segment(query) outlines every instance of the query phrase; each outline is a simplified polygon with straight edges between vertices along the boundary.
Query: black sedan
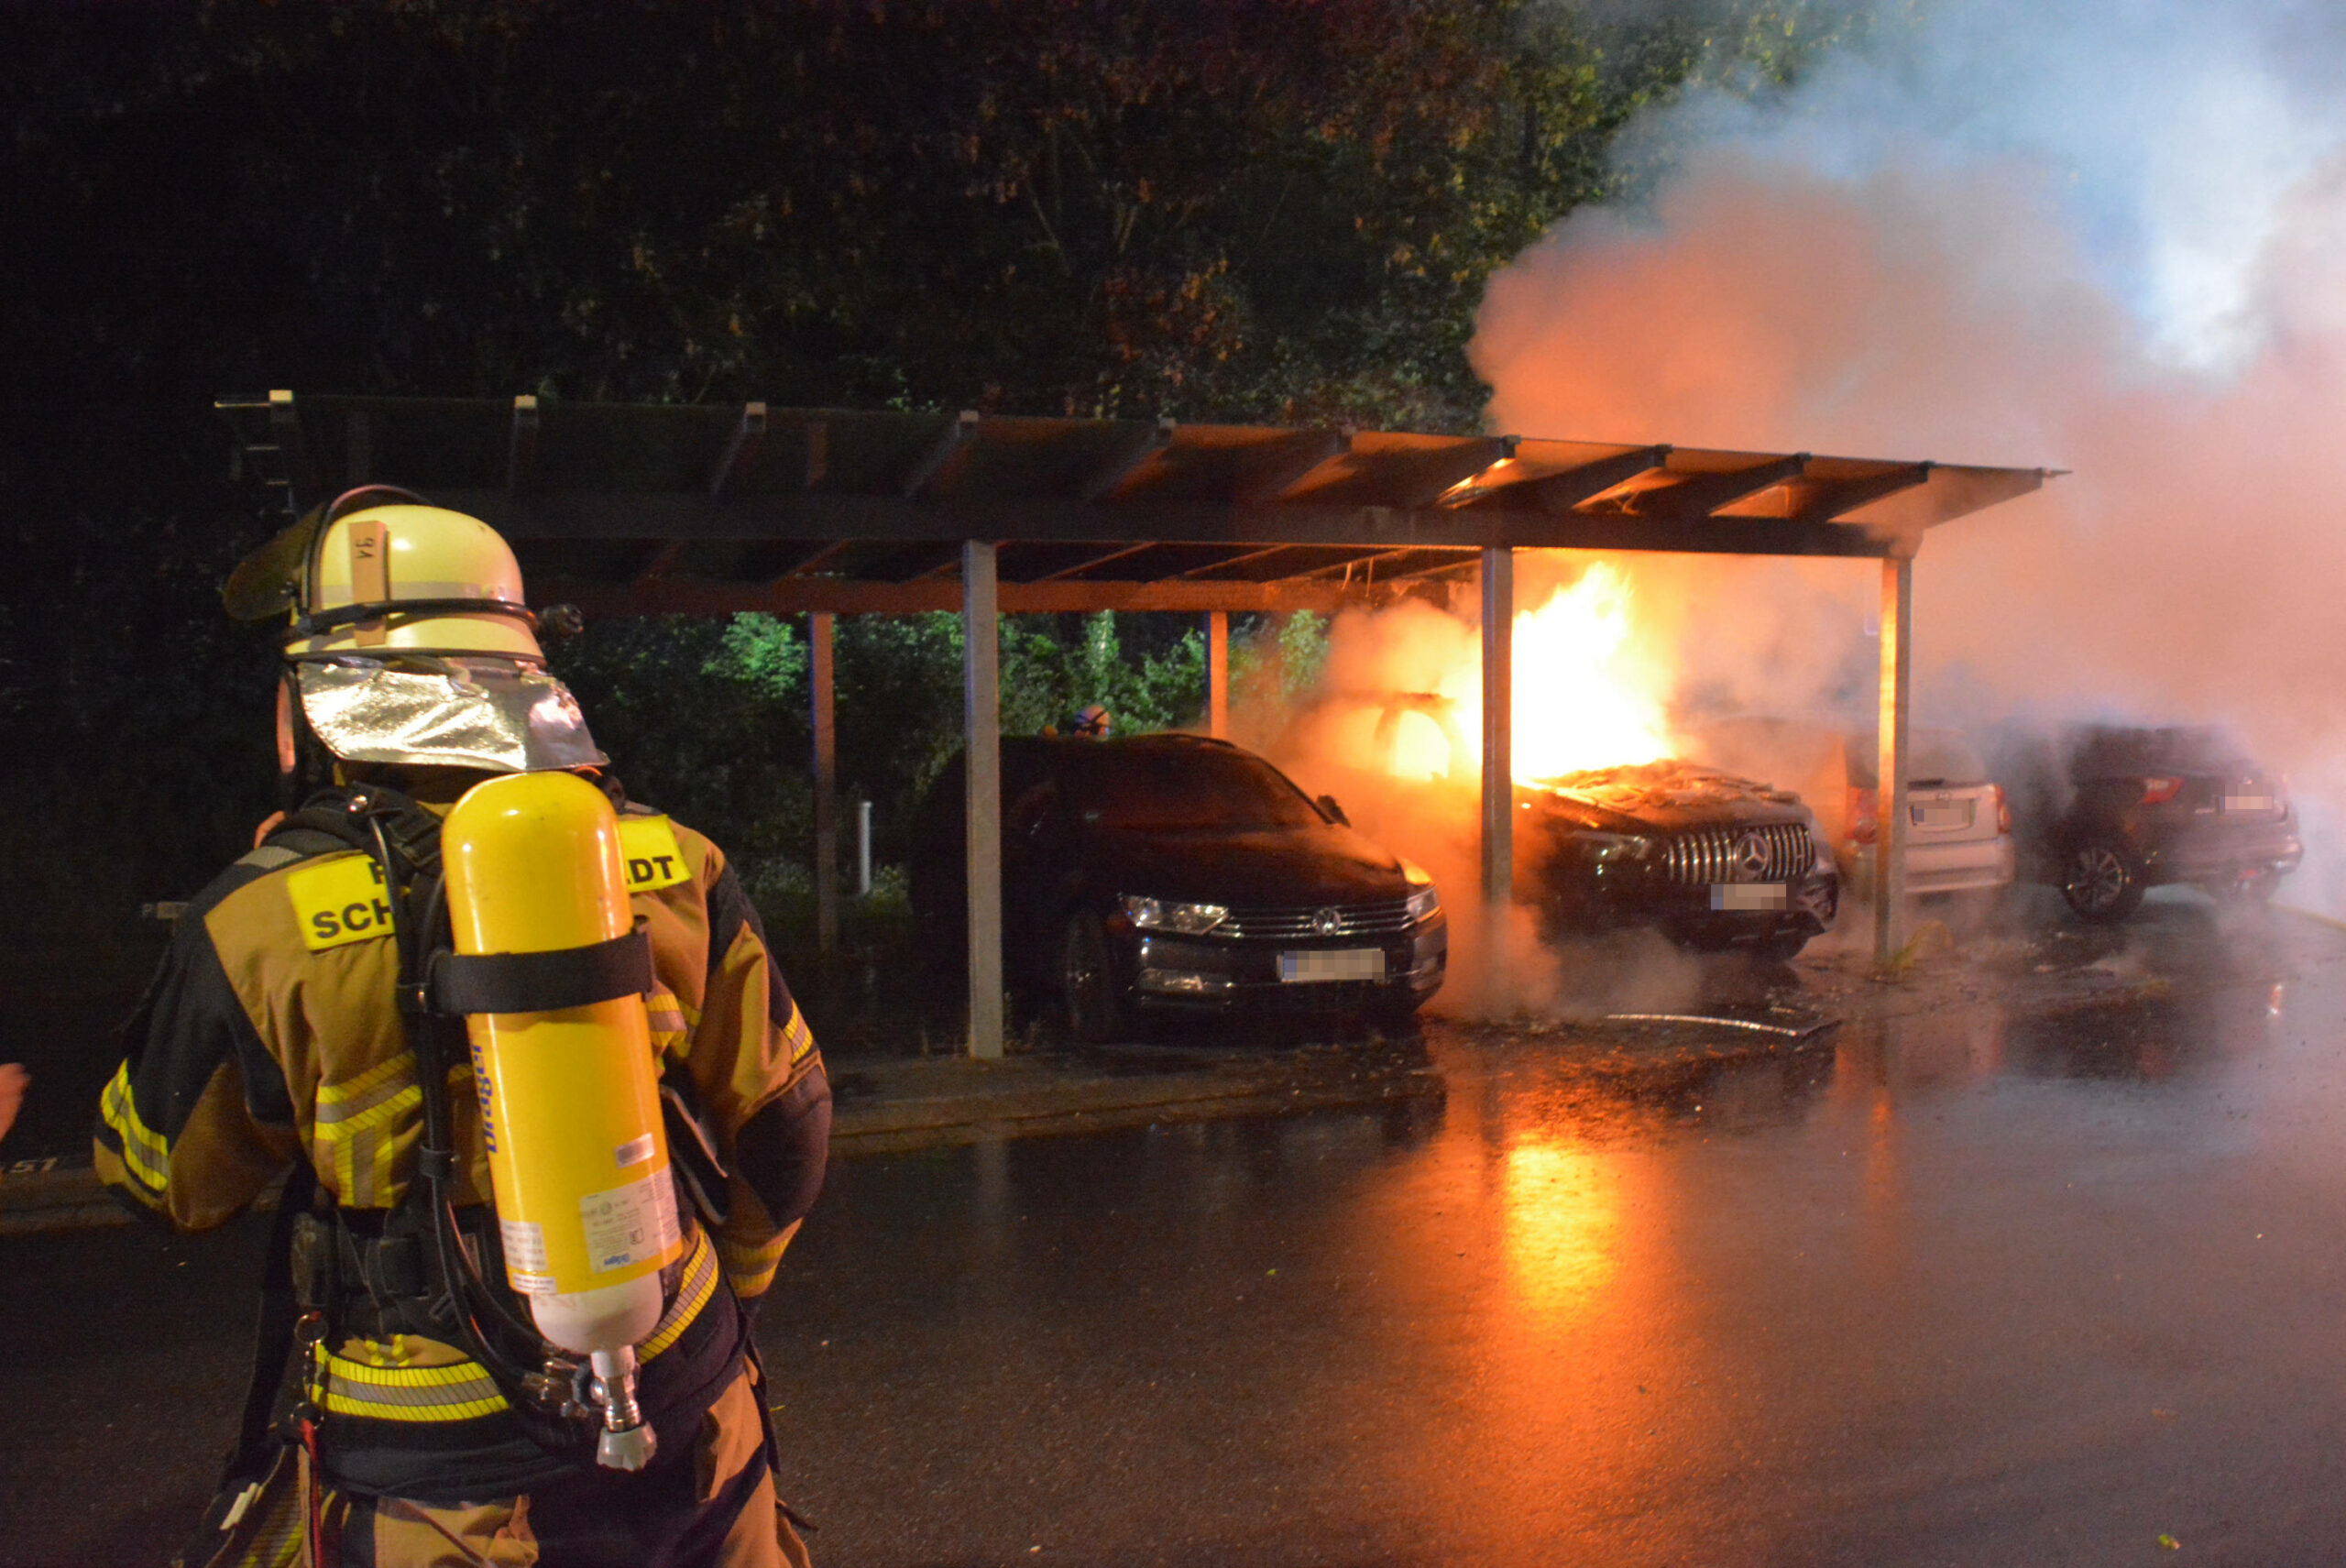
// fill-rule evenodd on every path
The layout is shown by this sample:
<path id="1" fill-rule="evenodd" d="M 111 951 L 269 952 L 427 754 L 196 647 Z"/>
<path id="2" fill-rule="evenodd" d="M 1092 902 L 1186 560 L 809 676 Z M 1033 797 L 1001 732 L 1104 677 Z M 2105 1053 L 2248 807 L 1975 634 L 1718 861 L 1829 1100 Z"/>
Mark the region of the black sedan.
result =
<path id="1" fill-rule="evenodd" d="M 1363 1014 L 1397 1025 L 1441 987 L 1447 959 L 1446 924 L 1431 878 L 1351 828 L 1332 798 L 1311 799 L 1265 760 L 1222 740 L 1164 733 L 1120 740 L 1006 739 L 1003 741 L 1004 970 L 1012 990 L 1029 1001 L 1055 1001 L 1080 1040 L 1116 1038 L 1141 1013 L 1211 1014 L 1240 1010 Z M 959 952 L 966 926 L 959 762 L 948 766 L 924 810 L 916 835 L 912 895 L 925 946 L 932 955 Z"/>

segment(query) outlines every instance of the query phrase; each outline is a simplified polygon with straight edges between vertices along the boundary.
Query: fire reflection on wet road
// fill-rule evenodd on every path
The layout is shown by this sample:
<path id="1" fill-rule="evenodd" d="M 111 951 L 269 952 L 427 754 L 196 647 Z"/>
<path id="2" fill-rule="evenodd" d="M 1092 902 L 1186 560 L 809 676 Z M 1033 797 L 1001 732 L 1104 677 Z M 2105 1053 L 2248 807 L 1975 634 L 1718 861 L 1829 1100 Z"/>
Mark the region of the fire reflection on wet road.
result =
<path id="1" fill-rule="evenodd" d="M 951 1568 L 985 1563 L 1545 1564 L 2330 1563 L 2346 1551 L 2346 936 L 2307 923 L 2233 929 L 2202 905 L 2153 904 L 2123 935 L 2029 935 L 1886 989 L 1827 968 L 1706 998 L 1797 1031 L 1808 1016 L 1852 1020 L 1803 1038 L 1655 1024 L 1595 1027 L 1436 1025 L 1427 1046 L 1450 1084 L 1446 1103 L 842 1158 L 761 1321 L 795 1504 L 815 1518 L 823 1568 Z M 0 1251 L 0 1384 L 24 1419 L 0 1442 L 0 1564 L 161 1560 L 200 1507 L 240 1383 L 261 1224 L 164 1243 L 123 1230 L 8 1238 Z"/>
<path id="2" fill-rule="evenodd" d="M 767 1327 L 798 1504 L 820 1521 L 826 1563 L 2132 1563 L 2158 1557 L 2162 1533 L 2214 1561 L 2319 1563 L 2346 1553 L 2345 1402 L 2332 1371 L 2346 1350 L 2346 1167 L 2339 1145 L 2340 977 L 2319 969 L 2286 987 L 2247 982 L 2019 1019 L 1984 1003 L 1827 1034 L 1805 1047 L 1706 1062 L 1595 1047 L 1571 1030 L 1442 1028 L 1431 1044 L 1453 1087 L 1445 1111 L 1171 1128 L 850 1163 L 840 1168 Z"/>

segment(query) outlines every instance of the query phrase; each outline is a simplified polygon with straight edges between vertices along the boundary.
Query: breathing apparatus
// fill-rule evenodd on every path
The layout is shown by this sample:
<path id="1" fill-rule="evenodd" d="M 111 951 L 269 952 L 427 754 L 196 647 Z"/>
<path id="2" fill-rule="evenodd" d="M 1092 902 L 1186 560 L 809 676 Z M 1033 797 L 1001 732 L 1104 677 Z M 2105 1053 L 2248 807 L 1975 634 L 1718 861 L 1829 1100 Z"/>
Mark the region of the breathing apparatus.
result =
<path id="1" fill-rule="evenodd" d="M 589 1358 L 592 1402 L 604 1415 L 597 1459 L 610 1468 L 639 1469 L 653 1453 L 653 1436 L 635 1406 L 636 1344 L 652 1335 L 664 1307 L 660 1272 L 683 1251 L 642 992 L 652 984 L 649 944 L 630 919 L 615 814 L 600 790 L 570 773 L 523 773 L 484 781 L 460 798 L 444 828 L 442 857 L 455 948 L 433 964 L 435 1002 L 465 1012 L 509 1284 L 526 1300 L 540 1334 L 560 1349 Z"/>
<path id="2" fill-rule="evenodd" d="M 663 1308 L 662 1273 L 683 1251 L 643 994 L 653 985 L 650 942 L 630 916 L 613 806 L 601 789 L 571 771 L 604 763 L 568 691 L 546 670 L 512 552 L 487 524 L 387 487 L 366 487 L 309 514 L 238 568 L 223 593 L 231 615 L 251 620 L 290 611 L 277 715 L 280 784 L 300 791 L 322 751 L 342 762 L 488 772 L 435 827 L 390 791 L 352 791 L 342 806 L 399 903 L 400 1004 L 423 1094 L 413 1201 L 429 1206 L 422 1231 L 437 1280 L 432 1321 L 488 1372 L 535 1437 L 565 1449 L 594 1421 L 599 1464 L 631 1471 L 651 1462 L 656 1441 L 638 1405 L 636 1346 L 654 1332 Z M 461 1017 L 469 1043 L 507 1286 L 529 1309 L 526 1325 L 488 1284 L 462 1236 L 454 1193 L 460 1168 L 446 1089 Z"/>

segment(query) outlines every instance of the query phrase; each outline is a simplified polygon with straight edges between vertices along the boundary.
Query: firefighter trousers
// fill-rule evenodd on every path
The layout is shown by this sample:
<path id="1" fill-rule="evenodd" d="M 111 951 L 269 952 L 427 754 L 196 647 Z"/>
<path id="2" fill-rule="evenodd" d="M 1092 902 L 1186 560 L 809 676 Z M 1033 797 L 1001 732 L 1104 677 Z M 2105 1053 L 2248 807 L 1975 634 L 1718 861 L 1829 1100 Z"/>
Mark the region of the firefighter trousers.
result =
<path id="1" fill-rule="evenodd" d="M 519 1496 L 451 1507 L 427 1505 L 403 1498 L 341 1496 L 328 1483 L 315 1497 L 323 1552 L 309 1552 L 307 1472 L 293 1464 L 280 1465 L 236 1553 L 214 1559 L 210 1568 L 808 1568 L 810 1556 L 780 1507 L 765 1448 L 761 1382 L 747 1365 L 703 1415 L 688 1463 L 669 1456 L 637 1476 L 586 1472 Z"/>

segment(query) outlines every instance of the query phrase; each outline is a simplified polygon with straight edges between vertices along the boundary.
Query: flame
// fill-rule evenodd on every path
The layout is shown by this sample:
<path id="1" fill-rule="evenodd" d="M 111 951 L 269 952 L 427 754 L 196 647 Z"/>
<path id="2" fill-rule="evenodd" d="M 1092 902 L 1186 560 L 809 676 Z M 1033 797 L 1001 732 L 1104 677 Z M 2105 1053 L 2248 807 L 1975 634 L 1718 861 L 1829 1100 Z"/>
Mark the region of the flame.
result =
<path id="1" fill-rule="evenodd" d="M 1672 752 L 1665 719 L 1669 672 L 1644 653 L 1636 638 L 1633 589 L 1618 565 L 1598 560 L 1571 585 L 1558 588 L 1542 607 L 1516 614 L 1514 628 L 1513 770 L 1517 782 L 1529 783 L 1586 769 L 1654 762 Z"/>
<path id="2" fill-rule="evenodd" d="M 1535 608 L 1517 612 L 1513 631 L 1513 773 L 1518 783 L 1532 783 L 1581 770 L 1653 762 L 1673 754 L 1666 716 L 1672 671 L 1640 639 L 1634 587 L 1620 565 L 1599 558 Z M 1354 715 L 1343 738 L 1352 755 L 1373 757 L 1376 765 L 1403 779 L 1474 778 L 1481 749 L 1480 655 L 1472 641 L 1427 653 L 1444 664 L 1431 681 L 1415 669 L 1398 672 L 1402 685 L 1422 679 L 1422 689 L 1388 703 L 1385 713 Z"/>

